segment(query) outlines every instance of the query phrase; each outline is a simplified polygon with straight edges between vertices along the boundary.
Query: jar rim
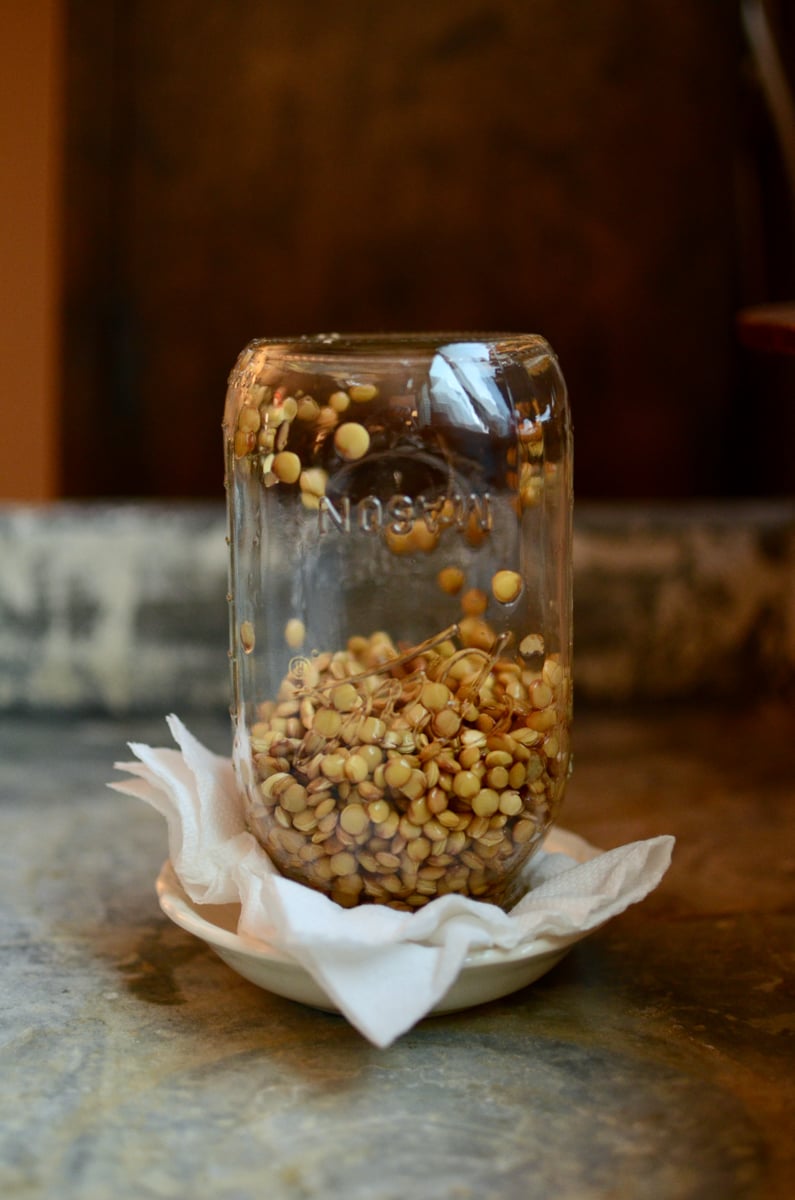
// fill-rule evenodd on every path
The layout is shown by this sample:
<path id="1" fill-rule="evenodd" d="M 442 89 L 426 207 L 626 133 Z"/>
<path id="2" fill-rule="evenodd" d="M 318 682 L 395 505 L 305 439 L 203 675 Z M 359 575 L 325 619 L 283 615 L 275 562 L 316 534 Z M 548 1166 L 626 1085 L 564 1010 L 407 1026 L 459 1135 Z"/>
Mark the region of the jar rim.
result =
<path id="1" fill-rule="evenodd" d="M 540 334 L 526 332 L 476 331 L 431 331 L 323 333 L 285 337 L 254 338 L 245 349 L 249 351 L 264 350 L 271 360 L 316 362 L 352 358 L 360 365 L 368 361 L 374 364 L 397 359 L 409 361 L 421 360 L 455 346 L 459 355 L 468 351 L 467 358 L 480 359 L 492 352 L 509 355 L 532 352 L 554 353 L 547 340 Z"/>

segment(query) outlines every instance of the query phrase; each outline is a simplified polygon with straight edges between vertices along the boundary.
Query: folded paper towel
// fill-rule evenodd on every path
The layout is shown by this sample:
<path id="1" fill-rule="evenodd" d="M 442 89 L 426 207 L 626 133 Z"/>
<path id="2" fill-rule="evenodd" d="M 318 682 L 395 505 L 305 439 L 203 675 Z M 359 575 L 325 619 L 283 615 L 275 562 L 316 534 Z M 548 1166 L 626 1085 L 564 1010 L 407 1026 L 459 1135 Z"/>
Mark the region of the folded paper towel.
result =
<path id="1" fill-rule="evenodd" d="M 174 715 L 166 719 L 179 750 L 129 744 L 138 761 L 114 764 L 131 777 L 110 787 L 148 802 L 166 818 L 170 861 L 186 893 L 195 904 L 241 904 L 238 931 L 288 953 L 311 974 L 351 1023 L 375 1045 L 386 1046 L 430 1011 L 454 982 L 468 953 L 493 946 L 512 951 L 541 940 L 551 948 L 564 948 L 643 898 L 656 887 L 669 865 L 675 839 L 664 836 L 626 845 L 579 864 L 564 854 L 537 853 L 523 870 L 527 891 L 510 912 L 457 894 L 442 896 L 412 914 L 373 904 L 345 910 L 324 895 L 279 875 L 263 848 L 248 831 L 231 761 L 206 750 Z"/>

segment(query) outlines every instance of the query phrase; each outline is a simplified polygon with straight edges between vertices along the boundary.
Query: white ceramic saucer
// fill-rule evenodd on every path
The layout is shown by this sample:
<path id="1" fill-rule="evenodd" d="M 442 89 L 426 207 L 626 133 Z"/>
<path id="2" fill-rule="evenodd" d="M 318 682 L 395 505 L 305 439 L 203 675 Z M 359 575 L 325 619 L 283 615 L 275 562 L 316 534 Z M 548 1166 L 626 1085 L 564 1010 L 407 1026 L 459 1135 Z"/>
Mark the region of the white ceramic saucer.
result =
<path id="1" fill-rule="evenodd" d="M 238 904 L 197 905 L 188 898 L 168 860 L 162 868 L 156 884 L 160 906 L 166 915 L 179 926 L 206 942 L 226 964 L 252 983 L 274 994 L 330 1012 L 338 1012 L 336 1006 L 305 968 L 284 952 L 266 943 L 236 932 L 240 909 Z M 576 937 L 562 945 L 541 939 L 511 951 L 495 948 L 473 952 L 465 959 L 457 979 L 432 1011 L 436 1014 L 464 1009 L 505 996 L 535 981 L 558 963 L 576 941 Z M 577 836 L 565 830 L 552 829 L 543 847 L 549 853 L 564 853 L 577 862 L 585 862 L 599 854 L 599 850 Z"/>

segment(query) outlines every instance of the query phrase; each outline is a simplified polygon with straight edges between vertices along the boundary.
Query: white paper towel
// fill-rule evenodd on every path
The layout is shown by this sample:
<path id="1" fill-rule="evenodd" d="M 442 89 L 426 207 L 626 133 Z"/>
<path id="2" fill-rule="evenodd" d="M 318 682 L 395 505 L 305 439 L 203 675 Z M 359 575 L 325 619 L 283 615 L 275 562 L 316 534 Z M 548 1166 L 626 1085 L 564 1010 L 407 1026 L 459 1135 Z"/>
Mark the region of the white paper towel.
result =
<path id="1" fill-rule="evenodd" d="M 512 950 L 542 938 L 552 946 L 564 948 L 643 898 L 656 887 L 669 865 L 675 839 L 664 836 L 626 845 L 579 864 L 564 854 L 536 853 L 523 871 L 528 891 L 510 912 L 457 894 L 446 895 L 411 913 L 371 904 L 345 910 L 324 895 L 280 876 L 264 850 L 248 831 L 231 761 L 207 750 L 174 715 L 166 719 L 179 750 L 129 744 L 138 761 L 114 764 L 132 777 L 109 786 L 148 802 L 166 818 L 171 863 L 189 899 L 199 904 L 241 903 L 238 932 L 265 941 L 299 961 L 362 1034 L 379 1047 L 388 1045 L 431 1010 L 453 983 L 468 952 L 493 946 Z"/>

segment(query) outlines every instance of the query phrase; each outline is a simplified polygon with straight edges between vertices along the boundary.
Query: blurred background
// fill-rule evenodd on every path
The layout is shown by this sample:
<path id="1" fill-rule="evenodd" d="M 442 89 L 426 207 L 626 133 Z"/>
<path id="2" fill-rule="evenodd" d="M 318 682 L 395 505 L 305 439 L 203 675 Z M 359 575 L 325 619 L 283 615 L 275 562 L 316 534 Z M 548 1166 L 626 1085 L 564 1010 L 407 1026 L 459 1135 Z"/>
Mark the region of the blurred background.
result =
<path id="1" fill-rule="evenodd" d="M 795 299 L 795 168 L 787 153 L 795 135 L 780 101 L 795 78 L 795 6 L 788 0 L 643 0 L 394 0 L 388 5 L 338 0 L 0 0 L 0 372 L 0 498 L 31 500 L 113 497 L 222 498 L 221 420 L 226 374 L 251 337 L 335 330 L 496 329 L 541 331 L 556 348 L 569 384 L 575 423 L 577 495 L 591 500 L 791 495 L 795 438 L 795 358 L 747 348 L 737 336 L 737 313 L 750 305 Z"/>

